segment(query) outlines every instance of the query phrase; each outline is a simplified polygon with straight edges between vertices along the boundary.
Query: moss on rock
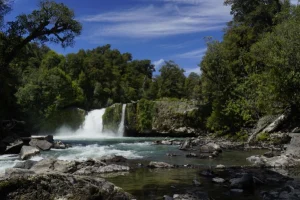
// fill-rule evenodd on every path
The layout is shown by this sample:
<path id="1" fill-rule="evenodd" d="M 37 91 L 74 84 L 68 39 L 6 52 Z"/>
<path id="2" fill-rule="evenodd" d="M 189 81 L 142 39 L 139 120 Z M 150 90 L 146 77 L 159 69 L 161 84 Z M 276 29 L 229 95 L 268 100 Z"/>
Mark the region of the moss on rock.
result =
<path id="1" fill-rule="evenodd" d="M 118 103 L 119 104 L 115 104 L 107 108 L 106 108 L 105 112 L 103 116 L 103 130 L 106 131 L 111 131 L 116 133 L 118 130 L 119 124 L 121 120 L 122 116 L 122 104 Z"/>

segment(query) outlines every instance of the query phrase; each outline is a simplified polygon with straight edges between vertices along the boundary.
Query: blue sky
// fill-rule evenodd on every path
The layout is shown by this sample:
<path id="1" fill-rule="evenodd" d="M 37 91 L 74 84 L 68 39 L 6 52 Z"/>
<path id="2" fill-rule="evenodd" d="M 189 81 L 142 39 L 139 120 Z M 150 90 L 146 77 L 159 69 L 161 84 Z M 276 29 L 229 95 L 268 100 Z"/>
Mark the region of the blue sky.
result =
<path id="1" fill-rule="evenodd" d="M 107 44 L 111 44 L 113 48 L 119 49 L 123 53 L 128 52 L 132 53 L 134 59 L 150 59 L 155 64 L 157 69 L 162 65 L 164 60 L 173 60 L 186 70 L 186 75 L 193 71 L 200 73 L 198 65 L 206 49 L 204 37 L 211 36 L 215 39 L 221 40 L 223 34 L 222 30 L 231 19 L 230 12 L 230 7 L 223 6 L 223 0 L 83 0 L 57 0 L 57 2 L 62 2 L 75 11 L 76 17 L 83 24 L 83 31 L 81 36 L 76 39 L 75 47 L 63 49 L 58 45 L 48 45 L 58 53 L 65 54 L 72 52 L 76 52 L 80 49 L 90 49 Z M 29 13 L 37 7 L 38 0 L 15 0 L 13 11 L 7 16 L 6 20 L 10 20 L 20 13 Z"/>

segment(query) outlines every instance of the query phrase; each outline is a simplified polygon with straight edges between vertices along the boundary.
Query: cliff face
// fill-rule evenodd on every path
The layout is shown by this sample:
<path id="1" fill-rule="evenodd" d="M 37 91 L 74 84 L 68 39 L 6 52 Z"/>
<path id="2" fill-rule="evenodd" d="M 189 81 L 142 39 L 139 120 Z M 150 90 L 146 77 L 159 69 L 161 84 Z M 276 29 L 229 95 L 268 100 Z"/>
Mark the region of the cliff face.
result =
<path id="1" fill-rule="evenodd" d="M 106 108 L 105 112 L 103 116 L 103 131 L 105 132 L 109 132 L 111 131 L 116 133 L 118 131 L 118 127 L 121 120 L 122 114 L 122 104 L 118 103 L 119 104 L 115 104 L 107 108 Z"/>
<path id="2" fill-rule="evenodd" d="M 201 118 L 201 109 L 195 102 L 189 101 L 171 101 L 167 100 L 157 101 L 140 100 L 138 103 L 127 103 L 125 117 L 125 135 L 128 136 L 187 136 L 198 135 L 204 132 L 204 124 Z M 103 119 L 104 126 L 106 130 L 117 130 L 121 119 L 122 105 L 120 104 L 116 104 L 106 109 Z"/>

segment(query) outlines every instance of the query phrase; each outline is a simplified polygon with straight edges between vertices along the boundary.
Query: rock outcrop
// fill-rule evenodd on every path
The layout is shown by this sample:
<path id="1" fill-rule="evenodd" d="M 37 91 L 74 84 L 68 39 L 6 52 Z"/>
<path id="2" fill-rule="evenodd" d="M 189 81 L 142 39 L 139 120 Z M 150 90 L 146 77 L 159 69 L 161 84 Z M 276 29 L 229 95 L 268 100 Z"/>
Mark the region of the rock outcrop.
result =
<path id="1" fill-rule="evenodd" d="M 133 198 L 131 195 L 125 192 L 111 183 L 106 181 L 102 178 L 79 176 L 74 175 L 57 173 L 37 174 L 33 171 L 27 170 L 14 169 L 7 171 L 6 176 L 7 180 L 0 181 L 0 194 L 1 198 L 6 199 L 25 199 L 29 200 L 44 199 L 78 199 L 82 200 L 95 199 L 108 199 L 115 200 L 119 199 L 128 200 Z"/>
<path id="2" fill-rule="evenodd" d="M 46 140 L 35 139 L 31 139 L 31 141 L 29 143 L 30 146 L 38 148 L 43 151 L 45 151 L 50 150 L 53 145 L 53 144 L 49 142 Z"/>
<path id="3" fill-rule="evenodd" d="M 20 153 L 20 158 L 23 160 L 27 159 L 35 155 L 40 153 L 39 149 L 38 149 L 35 147 L 27 146 L 23 146 Z"/>
<path id="4" fill-rule="evenodd" d="M 141 100 L 135 103 L 130 103 L 126 105 L 125 126 L 125 135 L 130 136 L 187 136 L 199 135 L 205 132 L 204 120 L 201 120 L 203 115 L 200 106 L 195 102 L 191 101 L 173 100 L 165 100 L 155 101 Z M 121 118 L 122 108 L 122 104 L 115 104 L 107 108 L 103 118 L 104 130 L 117 131 Z"/>

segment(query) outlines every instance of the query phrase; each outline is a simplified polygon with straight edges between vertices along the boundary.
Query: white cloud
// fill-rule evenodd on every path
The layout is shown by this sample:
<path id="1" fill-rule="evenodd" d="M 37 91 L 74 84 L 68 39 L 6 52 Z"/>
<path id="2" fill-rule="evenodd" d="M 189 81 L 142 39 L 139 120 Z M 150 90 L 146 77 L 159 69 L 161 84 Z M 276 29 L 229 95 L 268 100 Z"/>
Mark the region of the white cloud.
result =
<path id="1" fill-rule="evenodd" d="M 159 5 L 155 4 L 142 7 L 137 7 L 126 10 L 117 10 L 113 12 L 108 12 L 96 15 L 86 16 L 80 18 L 85 23 L 93 23 L 94 30 L 89 37 L 108 37 L 143 38 L 156 38 L 166 36 L 195 33 L 203 32 L 213 30 L 221 30 L 225 25 L 225 23 L 231 19 L 229 7 L 223 6 L 223 0 L 162 0 L 163 5 Z"/>
<path id="2" fill-rule="evenodd" d="M 193 72 L 199 74 L 200 76 L 200 68 L 198 67 L 194 67 L 196 68 L 185 68 L 185 75 L 187 76 L 191 73 Z"/>
<path id="3" fill-rule="evenodd" d="M 180 54 L 176 55 L 175 57 L 186 59 L 198 58 L 201 59 L 206 51 L 208 49 L 206 48 L 200 48 L 202 49 L 198 49 L 187 52 Z"/>
<path id="4" fill-rule="evenodd" d="M 155 66 L 156 71 L 157 71 L 164 65 L 165 61 L 164 59 L 162 59 L 158 60 L 151 63 Z"/>

